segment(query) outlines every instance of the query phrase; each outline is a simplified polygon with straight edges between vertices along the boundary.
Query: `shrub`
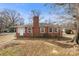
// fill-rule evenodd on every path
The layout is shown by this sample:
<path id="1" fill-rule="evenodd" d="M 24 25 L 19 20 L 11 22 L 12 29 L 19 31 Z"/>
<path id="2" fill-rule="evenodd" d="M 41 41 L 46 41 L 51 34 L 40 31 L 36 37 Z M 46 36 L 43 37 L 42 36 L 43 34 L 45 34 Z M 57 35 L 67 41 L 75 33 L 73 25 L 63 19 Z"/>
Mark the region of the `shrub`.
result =
<path id="1" fill-rule="evenodd" d="M 44 35 L 43 33 L 43 38 L 50 38 L 52 36 L 47 33 L 45 33 Z"/>

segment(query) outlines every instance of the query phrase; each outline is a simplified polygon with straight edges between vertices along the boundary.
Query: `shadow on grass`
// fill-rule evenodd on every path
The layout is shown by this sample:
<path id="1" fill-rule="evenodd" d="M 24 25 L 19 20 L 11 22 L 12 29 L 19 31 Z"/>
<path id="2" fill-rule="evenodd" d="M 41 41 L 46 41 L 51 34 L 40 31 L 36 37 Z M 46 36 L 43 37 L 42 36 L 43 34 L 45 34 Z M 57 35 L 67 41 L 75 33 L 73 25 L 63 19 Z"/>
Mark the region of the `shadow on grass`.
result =
<path id="1" fill-rule="evenodd" d="M 52 37 L 52 38 L 32 38 L 31 40 L 42 40 L 42 41 L 48 42 L 48 43 L 54 44 L 63 48 L 70 48 L 74 46 L 73 44 L 68 44 L 63 42 L 63 41 L 66 41 L 66 42 L 70 40 L 72 40 L 71 38 L 68 38 L 68 37 Z M 59 40 L 60 42 L 58 42 Z M 61 43 L 62 42 L 62 43 Z"/>
<path id="2" fill-rule="evenodd" d="M 50 43 L 54 44 L 63 48 L 71 48 L 75 45 L 71 44 L 61 43 L 56 41 L 51 41 Z"/>

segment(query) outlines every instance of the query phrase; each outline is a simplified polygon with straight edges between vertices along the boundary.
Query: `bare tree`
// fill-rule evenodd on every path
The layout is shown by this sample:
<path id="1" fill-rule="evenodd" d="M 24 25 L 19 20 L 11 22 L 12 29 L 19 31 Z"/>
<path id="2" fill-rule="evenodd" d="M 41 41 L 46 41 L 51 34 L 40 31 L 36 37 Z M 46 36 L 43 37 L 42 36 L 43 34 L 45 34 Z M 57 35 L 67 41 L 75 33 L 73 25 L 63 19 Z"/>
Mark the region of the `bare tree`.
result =
<path id="1" fill-rule="evenodd" d="M 75 4 L 63 4 L 64 6 L 68 5 L 67 10 L 67 11 L 72 17 L 75 22 L 75 30 L 76 28 L 75 38 L 73 40 L 74 42 L 75 40 L 78 45 L 79 43 L 79 4 L 77 3 Z M 65 11 L 66 11 L 66 10 L 65 9 Z"/>
<path id="2" fill-rule="evenodd" d="M 40 16 L 41 13 L 40 10 L 31 10 L 33 16 Z"/>
<path id="3" fill-rule="evenodd" d="M 34 16 L 38 16 L 41 22 L 41 19 L 45 19 L 43 18 L 45 17 L 41 16 L 41 11 L 36 9 L 32 10 L 31 9 L 30 15 L 28 19 L 29 19 L 29 23 L 32 23 L 34 21 L 32 20 Z"/>
<path id="4" fill-rule="evenodd" d="M 76 32 L 74 40 L 75 40 L 78 45 L 79 43 L 79 4 L 77 3 L 74 4 L 70 3 L 59 3 L 57 4 L 47 4 L 50 6 L 54 5 L 56 8 L 61 7 L 65 8 L 64 9 L 66 13 L 67 14 L 71 15 L 73 20 L 75 21 L 75 26 Z M 65 7 L 63 7 L 63 6 L 64 6 Z M 52 7 L 51 6 L 51 8 L 52 8 Z"/>
<path id="5" fill-rule="evenodd" d="M 21 14 L 14 10 L 7 9 L 3 9 L 0 13 L 0 19 L 4 22 L 0 22 L 0 23 L 4 23 L 2 25 L 4 24 L 4 27 L 9 29 L 10 28 L 11 28 L 17 24 L 21 25 L 24 24 L 24 20 L 21 15 Z"/>

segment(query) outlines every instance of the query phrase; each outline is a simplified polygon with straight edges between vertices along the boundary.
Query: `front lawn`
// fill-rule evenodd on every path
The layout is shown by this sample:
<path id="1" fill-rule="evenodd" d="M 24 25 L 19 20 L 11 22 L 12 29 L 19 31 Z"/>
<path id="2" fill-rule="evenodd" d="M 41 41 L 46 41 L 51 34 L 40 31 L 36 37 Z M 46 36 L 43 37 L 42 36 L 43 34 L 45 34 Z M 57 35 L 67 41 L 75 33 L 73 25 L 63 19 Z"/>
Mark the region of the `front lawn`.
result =
<path id="1" fill-rule="evenodd" d="M 62 55 L 63 56 L 64 55 L 65 56 L 65 55 L 68 55 L 69 56 L 69 55 L 72 56 L 72 55 L 79 55 L 79 49 L 77 47 L 75 48 L 74 47 L 65 47 L 65 46 L 63 47 L 60 46 L 60 45 L 56 45 L 55 42 L 53 43 L 53 40 L 52 43 L 51 42 L 47 40 L 47 41 L 43 40 L 40 39 L 39 41 L 36 37 L 36 40 L 32 40 L 32 39 L 30 40 L 30 39 L 27 39 L 27 40 L 22 40 L 22 39 L 16 40 L 14 41 L 14 43 L 11 43 L 9 44 L 10 46 L 6 47 L 6 48 L 0 49 L 0 55 L 2 55 L 2 56 L 7 56 L 8 55 L 8 56 L 51 56 L 51 55 L 54 56 L 54 55 L 58 55 L 59 56 L 59 55 Z M 15 44 L 14 44 L 15 43 Z"/>
<path id="2" fill-rule="evenodd" d="M 0 50 L 0 55 L 22 55 L 20 56 L 25 55 L 23 56 L 32 55 L 38 55 L 36 56 L 45 55 L 49 55 L 53 54 L 53 52 L 54 50 L 54 53 L 58 53 L 57 49 L 58 51 L 58 48 L 63 49 L 57 46 L 46 42 L 45 42 L 38 40 L 33 40 L 35 41 L 29 40 L 25 40 L 26 43 L 21 43 L 12 47 L 11 46 L 4 49 Z"/>

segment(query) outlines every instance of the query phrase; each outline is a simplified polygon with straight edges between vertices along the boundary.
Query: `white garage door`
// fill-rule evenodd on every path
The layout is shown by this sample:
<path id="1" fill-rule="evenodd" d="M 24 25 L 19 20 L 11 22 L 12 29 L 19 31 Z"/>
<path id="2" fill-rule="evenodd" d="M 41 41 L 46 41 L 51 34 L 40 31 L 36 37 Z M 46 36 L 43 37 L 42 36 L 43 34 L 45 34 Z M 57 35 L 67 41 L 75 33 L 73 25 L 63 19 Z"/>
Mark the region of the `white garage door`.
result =
<path id="1" fill-rule="evenodd" d="M 23 27 L 19 27 L 18 30 L 18 34 L 19 32 L 20 36 L 24 36 L 23 35 L 25 32 L 25 28 Z"/>

